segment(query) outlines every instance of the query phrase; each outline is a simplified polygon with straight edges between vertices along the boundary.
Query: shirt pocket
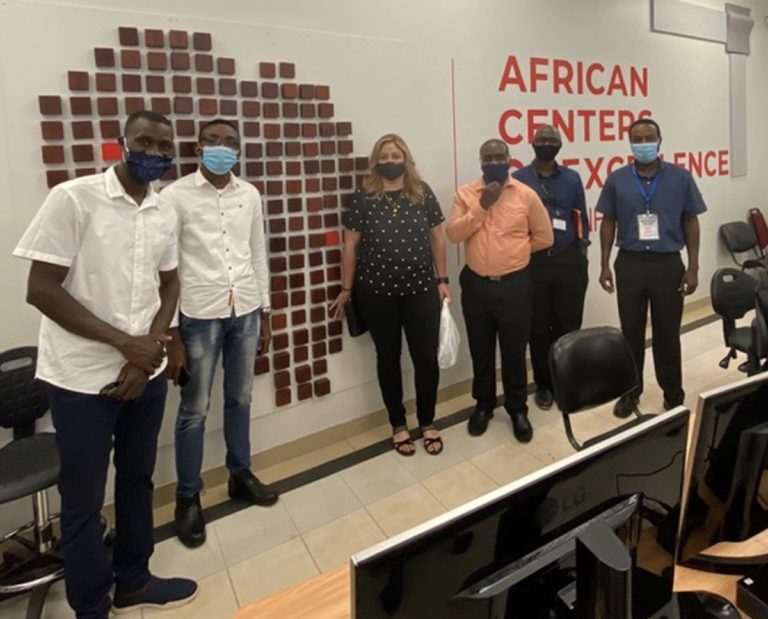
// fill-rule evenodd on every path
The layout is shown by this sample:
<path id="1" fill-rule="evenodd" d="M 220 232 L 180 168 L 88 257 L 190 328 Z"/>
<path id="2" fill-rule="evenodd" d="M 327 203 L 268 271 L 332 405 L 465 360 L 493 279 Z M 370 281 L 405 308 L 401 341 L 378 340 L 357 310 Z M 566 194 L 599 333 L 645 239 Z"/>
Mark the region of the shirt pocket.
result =
<path id="1" fill-rule="evenodd" d="M 500 209 L 492 212 L 492 230 L 496 236 L 511 238 L 527 238 L 529 235 L 530 227 L 527 213 L 521 208 L 504 206 Z"/>

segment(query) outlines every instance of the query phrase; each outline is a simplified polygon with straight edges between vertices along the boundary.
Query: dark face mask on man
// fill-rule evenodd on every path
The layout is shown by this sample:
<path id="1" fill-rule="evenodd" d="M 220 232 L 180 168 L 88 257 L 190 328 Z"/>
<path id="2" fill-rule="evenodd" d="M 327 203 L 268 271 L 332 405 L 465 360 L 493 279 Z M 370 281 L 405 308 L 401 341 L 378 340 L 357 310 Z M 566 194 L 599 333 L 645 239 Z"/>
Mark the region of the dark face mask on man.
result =
<path id="1" fill-rule="evenodd" d="M 509 170 L 510 166 L 508 161 L 503 162 L 489 163 L 480 164 L 486 185 L 494 181 L 504 186 L 509 176 Z"/>
<path id="2" fill-rule="evenodd" d="M 389 181 L 393 181 L 401 177 L 405 172 L 405 163 L 400 163 L 388 162 L 386 163 L 377 163 L 376 168 L 377 172 L 384 178 Z"/>
<path id="3" fill-rule="evenodd" d="M 540 161 L 546 163 L 553 161 L 556 157 L 561 147 L 558 145 L 546 144 L 538 145 L 534 144 L 533 147 L 536 158 Z"/>
<path id="4" fill-rule="evenodd" d="M 166 173 L 172 164 L 172 158 L 161 155 L 154 155 L 138 150 L 126 150 L 125 155 L 125 162 L 130 173 L 136 180 L 143 183 L 147 183 L 158 179 Z"/>

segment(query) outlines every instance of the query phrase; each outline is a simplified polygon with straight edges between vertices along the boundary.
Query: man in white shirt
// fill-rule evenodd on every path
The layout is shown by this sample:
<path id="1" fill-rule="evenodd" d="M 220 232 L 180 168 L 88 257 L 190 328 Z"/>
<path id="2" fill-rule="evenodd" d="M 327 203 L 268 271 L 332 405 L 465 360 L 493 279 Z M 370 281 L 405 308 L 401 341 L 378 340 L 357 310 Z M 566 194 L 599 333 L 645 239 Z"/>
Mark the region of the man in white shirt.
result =
<path id="1" fill-rule="evenodd" d="M 107 619 L 111 605 L 115 612 L 130 612 L 143 607 L 175 607 L 194 598 L 198 584 L 185 578 L 161 579 L 151 575 L 147 566 L 153 550 L 152 477 L 167 388 L 164 375 L 166 335 L 178 298 L 176 215 L 149 185 L 169 168 L 174 149 L 171 122 L 154 112 L 138 112 L 128 117 L 121 142 L 126 160 L 102 173 L 58 184 L 49 194 L 13 253 L 32 261 L 26 299 L 43 313 L 40 331 L 37 376 L 47 387 L 60 457 L 61 524 L 67 598 L 79 619 Z M 110 455 L 114 443 L 116 532 L 113 560 L 108 560 L 100 519 Z M 113 603 L 108 595 L 113 582 L 116 586 Z"/>
<path id="2" fill-rule="evenodd" d="M 257 355 L 267 353 L 270 337 L 269 320 L 260 318 L 270 310 L 270 295 L 261 198 L 253 185 L 236 177 L 231 171 L 239 159 L 240 139 L 237 127 L 225 119 L 215 119 L 201 127 L 196 148 L 202 163 L 197 171 L 174 182 L 163 191 L 163 197 L 175 207 L 179 222 L 180 277 L 181 285 L 179 327 L 171 331 L 168 373 L 176 384 L 183 382 L 176 426 L 177 499 L 175 521 L 178 538 L 188 547 L 197 547 L 205 542 L 205 526 L 199 495 L 203 487 L 201 473 L 205 424 L 216 366 L 222 355 L 224 371 L 224 432 L 227 451 L 226 465 L 230 474 L 228 489 L 230 497 L 261 505 L 273 505 L 279 496 L 259 481 L 250 471 L 250 410 L 254 363 Z"/>

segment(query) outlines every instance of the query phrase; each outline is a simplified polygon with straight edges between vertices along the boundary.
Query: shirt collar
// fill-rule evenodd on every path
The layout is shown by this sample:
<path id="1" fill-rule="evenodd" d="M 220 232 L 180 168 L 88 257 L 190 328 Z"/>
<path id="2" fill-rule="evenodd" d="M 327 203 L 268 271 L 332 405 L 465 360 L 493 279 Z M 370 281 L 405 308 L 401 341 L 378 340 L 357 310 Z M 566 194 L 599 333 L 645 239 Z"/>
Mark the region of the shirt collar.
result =
<path id="1" fill-rule="evenodd" d="M 209 186 L 217 191 L 221 191 L 208 181 L 202 173 L 199 166 L 195 173 L 194 180 L 196 186 L 200 187 L 205 185 Z M 237 188 L 242 181 L 236 176 L 231 172 L 229 174 L 229 180 L 227 185 L 224 189 L 230 187 Z"/>
<path id="2" fill-rule="evenodd" d="M 548 176 L 541 176 L 535 166 L 533 161 L 530 165 L 534 175 L 540 178 L 549 178 L 555 176 L 559 176 L 561 171 L 559 164 L 555 161 L 552 174 Z"/>
<path id="3" fill-rule="evenodd" d="M 108 169 L 104 174 L 107 195 L 111 199 L 123 198 L 134 205 L 135 201 L 127 192 L 120 181 L 116 173 L 116 164 Z M 155 190 L 152 183 L 149 183 L 146 194 L 139 208 L 158 207 L 158 194 Z"/>

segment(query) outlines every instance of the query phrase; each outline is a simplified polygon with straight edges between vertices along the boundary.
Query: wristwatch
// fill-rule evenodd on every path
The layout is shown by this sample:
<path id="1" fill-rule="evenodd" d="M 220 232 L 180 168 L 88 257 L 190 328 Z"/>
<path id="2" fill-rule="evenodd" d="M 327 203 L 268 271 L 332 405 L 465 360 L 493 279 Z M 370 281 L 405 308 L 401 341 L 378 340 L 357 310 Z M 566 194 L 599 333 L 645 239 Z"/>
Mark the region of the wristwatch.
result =
<path id="1" fill-rule="evenodd" d="M 436 279 L 436 283 L 439 284 L 444 284 L 448 285 L 450 283 L 449 281 L 449 277 L 445 276 L 447 277 L 437 277 Z"/>

